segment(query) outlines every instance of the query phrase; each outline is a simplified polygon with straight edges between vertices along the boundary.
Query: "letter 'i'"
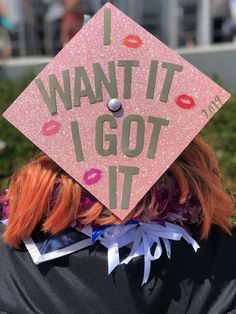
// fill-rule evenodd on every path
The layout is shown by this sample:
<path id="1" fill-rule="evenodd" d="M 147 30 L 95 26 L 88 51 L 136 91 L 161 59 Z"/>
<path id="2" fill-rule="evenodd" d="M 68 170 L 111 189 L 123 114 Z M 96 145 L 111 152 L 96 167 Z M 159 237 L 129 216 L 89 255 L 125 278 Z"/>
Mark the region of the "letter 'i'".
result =
<path id="1" fill-rule="evenodd" d="M 122 196 L 121 205 L 121 209 L 128 209 L 129 207 L 130 200 L 132 188 L 132 180 L 134 175 L 138 175 L 139 173 L 139 168 L 135 167 L 125 166 L 119 166 L 118 168 L 114 166 L 110 166 L 112 167 L 109 167 L 109 188 L 110 208 L 113 209 L 117 209 L 117 171 L 124 174 L 124 179 Z"/>
<path id="2" fill-rule="evenodd" d="M 104 12 L 104 38 L 103 42 L 105 46 L 109 46 L 111 43 L 111 9 L 105 9 Z"/>

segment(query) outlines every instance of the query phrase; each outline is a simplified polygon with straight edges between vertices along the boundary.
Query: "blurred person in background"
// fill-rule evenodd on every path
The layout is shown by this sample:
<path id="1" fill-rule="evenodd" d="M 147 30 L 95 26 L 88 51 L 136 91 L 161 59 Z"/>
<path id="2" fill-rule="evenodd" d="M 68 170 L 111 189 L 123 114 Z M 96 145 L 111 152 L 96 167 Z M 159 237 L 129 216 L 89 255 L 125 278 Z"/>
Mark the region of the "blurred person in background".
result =
<path id="1" fill-rule="evenodd" d="M 63 0 L 43 0 L 45 4 L 49 5 L 44 18 L 45 41 L 45 45 L 46 53 L 50 55 L 54 55 L 58 53 L 62 47 L 60 39 L 60 30 L 63 16 L 64 12 Z"/>
<path id="2" fill-rule="evenodd" d="M 210 5 L 211 3 L 211 8 L 212 28 L 212 37 L 213 43 L 217 43 L 224 42 L 229 40 L 229 37 L 223 31 L 222 32 L 224 23 L 227 21 L 230 15 L 229 2 L 229 0 L 211 0 Z"/>
<path id="3" fill-rule="evenodd" d="M 190 47 L 196 44 L 196 33 L 197 19 L 197 15 L 198 1 L 196 0 L 179 0 L 179 6 L 180 26 L 180 45 L 184 45 L 188 47 Z"/>
<path id="4" fill-rule="evenodd" d="M 44 26 L 43 28 L 44 17 L 47 10 L 48 4 L 43 1 L 45 0 L 23 0 L 25 16 L 26 18 L 26 31 L 27 53 L 30 54 L 37 55 L 41 55 L 45 54 L 44 39 Z"/>
<path id="5" fill-rule="evenodd" d="M 230 0 L 228 1 L 229 9 L 229 16 L 222 26 L 222 31 L 226 40 L 231 41 L 236 39 L 236 0 Z"/>
<path id="6" fill-rule="evenodd" d="M 236 38 L 236 0 L 230 0 L 230 14 L 232 22 L 232 38 L 235 42 Z"/>
<path id="7" fill-rule="evenodd" d="M 64 13 L 61 28 L 61 41 L 63 46 L 80 30 L 83 24 L 83 18 L 84 12 L 82 12 L 80 5 L 80 1 L 78 0 L 65 0 L 63 1 L 64 5 Z"/>
<path id="8" fill-rule="evenodd" d="M 13 56 L 17 56 L 21 54 L 25 54 L 25 19 L 22 1 L 16 0 L 3 0 L 4 3 L 7 9 L 8 15 L 13 25 L 11 29 L 10 34 L 12 50 L 12 54 Z"/>
<path id="9" fill-rule="evenodd" d="M 9 16 L 8 15 L 7 9 L 3 0 L 0 0 L 0 58 L 10 58 L 12 53 L 11 42 L 10 36 L 10 32 L 13 27 L 13 24 Z"/>

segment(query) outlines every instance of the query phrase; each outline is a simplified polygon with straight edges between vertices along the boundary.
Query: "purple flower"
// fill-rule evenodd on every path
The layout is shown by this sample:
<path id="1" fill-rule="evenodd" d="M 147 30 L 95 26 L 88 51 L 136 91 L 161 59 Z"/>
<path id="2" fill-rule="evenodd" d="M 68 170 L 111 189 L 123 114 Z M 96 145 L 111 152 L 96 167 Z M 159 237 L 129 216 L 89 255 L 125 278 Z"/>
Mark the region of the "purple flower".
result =
<path id="1" fill-rule="evenodd" d="M 2 208 L 1 208 L 2 210 L 2 214 L 1 212 L 2 216 L 2 219 L 6 219 L 7 217 L 9 202 L 5 200 L 5 193 L 4 195 L 0 195 L 0 204 Z"/>
<path id="2" fill-rule="evenodd" d="M 168 188 L 164 185 L 160 186 L 159 190 L 156 196 L 156 201 L 159 205 L 159 209 L 160 208 L 158 217 L 155 218 L 155 221 L 159 223 L 166 221 L 183 225 L 183 224 L 199 224 L 202 220 L 202 210 L 199 202 L 196 196 L 189 192 L 188 198 L 184 204 L 180 204 L 179 199 L 180 201 L 181 191 L 177 182 L 175 178 L 170 178 L 171 182 L 170 186 Z"/>
<path id="3" fill-rule="evenodd" d="M 88 191 L 84 189 L 83 192 L 80 203 L 80 208 L 82 211 L 87 210 L 93 206 L 97 201 L 95 197 L 88 192 Z"/>

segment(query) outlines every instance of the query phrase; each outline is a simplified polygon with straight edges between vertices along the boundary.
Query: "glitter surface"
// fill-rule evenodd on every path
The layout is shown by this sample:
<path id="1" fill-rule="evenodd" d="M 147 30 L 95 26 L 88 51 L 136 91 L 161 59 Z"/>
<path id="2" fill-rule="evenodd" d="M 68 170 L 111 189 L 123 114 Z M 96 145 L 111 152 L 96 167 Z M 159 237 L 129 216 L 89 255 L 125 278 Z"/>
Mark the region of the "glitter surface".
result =
<path id="1" fill-rule="evenodd" d="M 117 167 L 117 208 L 110 210 L 123 220 L 139 201 L 200 131 L 212 116 L 209 106 L 214 106 L 214 114 L 226 102 L 230 95 L 214 82 L 112 5 L 107 3 L 82 29 L 64 48 L 38 76 L 42 81 L 49 96 L 49 75 L 54 74 L 61 86 L 61 95 L 65 91 L 63 84 L 63 73 L 69 73 L 72 104 L 72 109 L 65 109 L 60 94 L 56 93 L 57 114 L 51 115 L 34 80 L 28 87 L 4 114 L 6 118 L 36 145 L 82 185 L 84 176 L 90 169 L 98 168 L 102 174 L 94 184 L 84 186 L 108 208 L 110 208 L 109 193 L 109 167 Z M 95 89 L 93 63 L 99 63 L 109 80 L 108 61 L 114 61 L 118 95 L 114 97 L 110 96 L 104 84 L 102 84 L 103 100 L 95 103 L 90 104 L 88 97 L 81 97 L 80 106 L 75 106 L 75 90 L 79 88 L 79 84 L 75 82 L 76 68 L 83 66 L 87 73 L 93 92 Z M 126 135 L 123 131 L 123 123 L 125 118 L 130 115 L 140 115 L 144 121 L 144 142 L 142 152 L 135 157 L 126 156 L 122 149 L 122 143 Z M 117 139 L 117 152 L 108 156 L 102 156 L 98 154 L 95 143 L 96 135 L 96 122 L 98 117 L 105 114 L 113 117 L 116 122 L 116 128 L 110 128 L 108 121 L 104 122 L 104 149 L 108 148 L 111 135 Z M 121 209 L 122 196 L 124 191 L 124 173 L 118 171 L 120 166 L 133 167 L 139 167 L 139 174 L 133 176 L 129 206 L 129 209 Z M 150 140 L 153 133 L 154 124 L 150 122 L 149 117 L 156 117 L 169 120 L 169 125 L 161 127 L 155 158 L 147 158 L 150 147 Z M 132 67 L 132 77 L 130 97 L 125 94 L 124 78 L 125 70 L 118 62 L 120 60 L 138 60 L 138 66 Z M 167 75 L 166 63 L 174 64 L 183 66 L 182 71 L 175 72 L 169 92 L 167 101 L 160 100 Z M 78 125 L 84 161 L 77 161 L 72 137 L 71 126 L 71 121 L 77 121 Z M 152 59 L 158 61 L 155 86 L 153 100 L 146 97 Z M 111 41 L 110 45 L 104 45 L 104 8 L 111 8 Z M 61 126 L 59 131 L 51 136 L 44 136 L 41 131 L 44 124 L 53 119 Z M 130 150 L 135 149 L 138 126 L 137 122 L 130 122 Z M 107 104 L 111 98 L 119 99 L 122 104 L 122 112 L 112 113 L 108 109 Z M 142 44 L 134 48 L 126 46 L 123 42 L 131 34 L 135 34 Z M 188 95 L 194 102 L 194 106 L 177 105 L 176 101 L 180 95 Z M 82 82 L 81 90 L 85 89 Z"/>

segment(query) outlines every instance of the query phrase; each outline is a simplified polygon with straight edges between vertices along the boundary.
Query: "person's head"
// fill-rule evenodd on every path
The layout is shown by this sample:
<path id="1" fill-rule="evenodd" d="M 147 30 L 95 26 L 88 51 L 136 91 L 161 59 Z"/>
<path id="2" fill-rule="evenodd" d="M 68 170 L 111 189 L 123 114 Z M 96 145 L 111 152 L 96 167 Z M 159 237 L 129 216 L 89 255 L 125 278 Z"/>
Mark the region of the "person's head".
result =
<path id="1" fill-rule="evenodd" d="M 101 225 L 112 223 L 117 224 L 123 222 L 109 211 L 99 202 L 95 200 L 86 208 L 80 206 L 83 193 L 83 188 L 46 155 L 41 155 L 29 163 L 13 176 L 8 192 L 5 198 L 9 203 L 8 216 L 8 224 L 3 237 L 6 241 L 16 247 L 20 244 L 21 240 L 31 235 L 35 229 L 40 225 L 43 231 L 53 234 L 58 233 L 76 220 L 82 225 L 90 224 Z M 234 204 L 232 198 L 226 193 L 222 184 L 217 160 L 212 150 L 198 135 L 170 167 L 167 173 L 163 175 L 142 199 L 127 218 L 148 221 L 156 220 L 164 208 L 168 208 L 169 197 L 167 195 L 163 203 L 157 195 L 164 184 L 170 192 L 173 187 L 173 182 L 177 183 L 180 191 L 178 201 L 180 205 L 185 205 L 191 192 L 194 196 L 202 210 L 202 220 L 200 226 L 201 238 L 207 238 L 212 224 L 218 225 L 225 233 L 230 233 L 231 226 L 230 219 L 234 211 Z"/>
<path id="2" fill-rule="evenodd" d="M 3 0 L 0 0 L 0 16 L 6 16 L 7 15 L 7 11 L 6 6 Z"/>

